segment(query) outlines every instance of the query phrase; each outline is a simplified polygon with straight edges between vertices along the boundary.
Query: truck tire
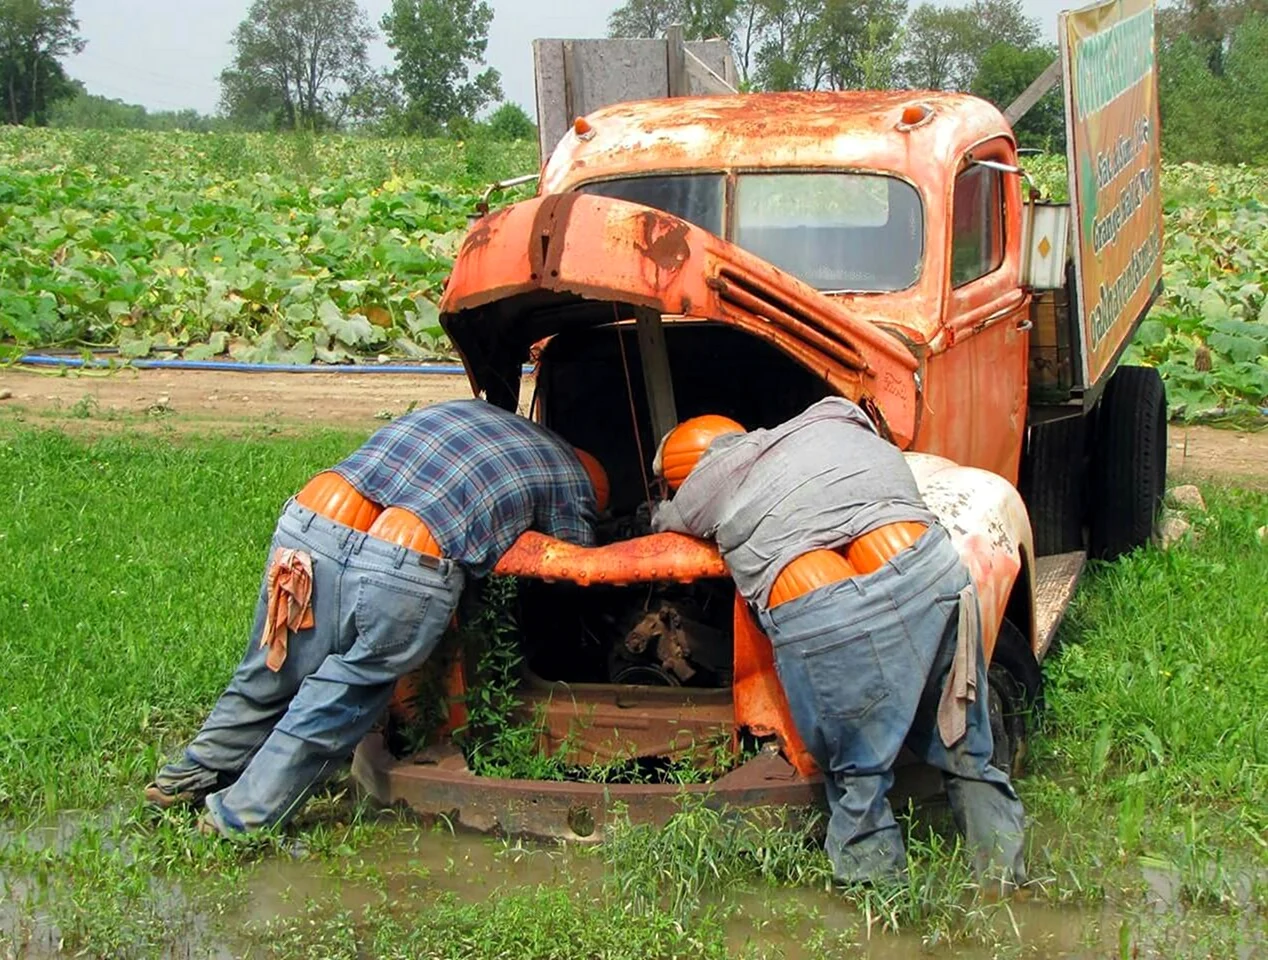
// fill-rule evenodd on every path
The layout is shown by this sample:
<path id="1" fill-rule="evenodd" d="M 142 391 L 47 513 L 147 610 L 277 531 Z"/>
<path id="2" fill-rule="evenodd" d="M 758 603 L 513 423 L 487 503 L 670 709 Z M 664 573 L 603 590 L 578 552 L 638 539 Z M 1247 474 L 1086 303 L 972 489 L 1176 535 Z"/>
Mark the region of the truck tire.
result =
<path id="1" fill-rule="evenodd" d="M 1084 546 L 1085 488 L 1085 419 L 1080 412 L 1068 416 L 1030 424 L 1020 468 L 1018 488 L 1026 504 L 1031 523 L 1036 557 L 1082 550 Z"/>
<path id="2" fill-rule="evenodd" d="M 1167 408 L 1165 387 L 1156 369 L 1124 365 L 1114 372 L 1097 407 L 1095 444 L 1091 460 L 1090 489 L 1089 545 L 1091 557 L 1109 561 L 1148 543 L 1153 534 L 1165 491 L 1167 443 Z"/>

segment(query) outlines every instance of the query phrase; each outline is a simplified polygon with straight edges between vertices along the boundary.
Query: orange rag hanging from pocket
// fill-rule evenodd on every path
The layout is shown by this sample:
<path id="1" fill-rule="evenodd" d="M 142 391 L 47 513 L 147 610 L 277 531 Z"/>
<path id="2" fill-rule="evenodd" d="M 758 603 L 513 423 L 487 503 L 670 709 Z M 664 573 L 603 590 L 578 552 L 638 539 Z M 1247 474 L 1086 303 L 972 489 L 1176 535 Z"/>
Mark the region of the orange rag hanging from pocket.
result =
<path id="1" fill-rule="evenodd" d="M 274 673 L 280 670 L 286 659 L 289 632 L 312 628 L 316 625 L 312 605 L 312 559 L 309 553 L 296 549 L 278 548 L 273 555 L 267 576 L 268 605 L 259 647 L 269 647 L 265 665 Z"/>

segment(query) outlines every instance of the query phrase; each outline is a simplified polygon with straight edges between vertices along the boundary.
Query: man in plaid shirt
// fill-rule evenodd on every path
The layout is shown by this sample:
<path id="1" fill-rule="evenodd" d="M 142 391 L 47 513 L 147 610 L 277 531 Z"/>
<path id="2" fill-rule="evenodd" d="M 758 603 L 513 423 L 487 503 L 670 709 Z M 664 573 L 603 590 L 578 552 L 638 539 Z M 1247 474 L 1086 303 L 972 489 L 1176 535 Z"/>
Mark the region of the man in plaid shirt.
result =
<path id="1" fill-rule="evenodd" d="M 248 649 L 228 687 L 181 758 L 165 766 L 146 790 L 147 799 L 160 807 L 207 801 L 202 828 L 228 835 L 285 824 L 320 783 L 341 766 L 389 702 L 397 678 L 421 666 L 434 649 L 452 617 L 466 578 L 483 578 L 520 535 L 531 528 L 572 543 L 590 546 L 607 481 L 597 463 L 545 428 L 479 399 L 438 404 L 393 420 L 332 470 L 354 498 L 359 494 L 372 509 L 394 507 L 410 511 L 434 541 L 434 556 L 376 537 L 377 524 L 364 533 L 290 500 L 278 521 Z"/>

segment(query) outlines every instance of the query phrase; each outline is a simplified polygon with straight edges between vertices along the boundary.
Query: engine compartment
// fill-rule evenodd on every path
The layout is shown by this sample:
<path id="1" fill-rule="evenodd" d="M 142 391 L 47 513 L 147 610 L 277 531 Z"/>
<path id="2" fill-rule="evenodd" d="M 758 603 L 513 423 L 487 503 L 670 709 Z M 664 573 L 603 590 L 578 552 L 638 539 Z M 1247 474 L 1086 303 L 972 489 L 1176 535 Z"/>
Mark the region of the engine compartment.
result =
<path id="1" fill-rule="evenodd" d="M 544 681 L 728 689 L 732 683 L 734 587 L 730 580 L 707 577 L 688 583 L 656 582 L 622 586 L 586 586 L 521 578 L 517 618 L 527 668 Z M 660 438 L 653 435 L 636 332 L 631 324 L 612 325 L 559 334 L 541 348 L 533 409 L 542 423 L 599 458 L 608 473 L 612 491 L 610 511 L 597 532 L 603 545 L 650 534 L 652 461 Z M 826 383 L 770 345 L 730 326 L 699 321 L 666 321 L 664 328 L 678 417 L 684 419 L 704 413 L 727 414 L 750 428 L 775 426 L 830 393 Z"/>

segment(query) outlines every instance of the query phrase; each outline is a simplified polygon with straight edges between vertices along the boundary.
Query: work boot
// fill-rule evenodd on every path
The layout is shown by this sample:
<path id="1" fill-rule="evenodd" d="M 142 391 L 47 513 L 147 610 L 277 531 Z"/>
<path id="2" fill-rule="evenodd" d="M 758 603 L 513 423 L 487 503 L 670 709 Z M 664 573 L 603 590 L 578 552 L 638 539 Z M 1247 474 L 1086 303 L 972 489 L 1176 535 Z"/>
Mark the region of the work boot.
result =
<path id="1" fill-rule="evenodd" d="M 154 782 L 150 782 L 144 789 L 145 800 L 151 805 L 164 810 L 186 806 L 195 806 L 201 804 L 211 790 L 177 789 L 169 789 Z"/>
<path id="2" fill-rule="evenodd" d="M 144 790 L 145 800 L 152 805 L 163 810 L 184 806 L 200 806 L 208 795 L 229 785 L 234 778 L 228 774 L 210 769 L 187 754 L 163 766 Z"/>

